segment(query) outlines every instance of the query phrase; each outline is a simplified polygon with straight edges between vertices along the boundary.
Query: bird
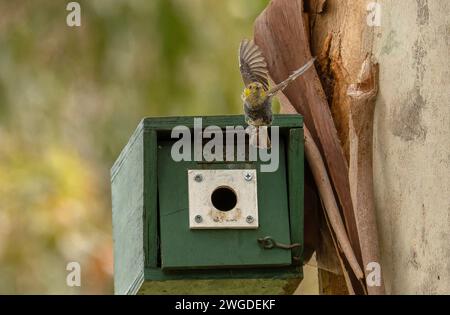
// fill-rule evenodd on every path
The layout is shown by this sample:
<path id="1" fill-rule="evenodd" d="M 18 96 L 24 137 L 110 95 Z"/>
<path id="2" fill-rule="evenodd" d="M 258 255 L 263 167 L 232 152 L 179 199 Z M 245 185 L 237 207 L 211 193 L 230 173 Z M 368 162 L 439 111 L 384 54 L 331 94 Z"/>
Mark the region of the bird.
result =
<path id="1" fill-rule="evenodd" d="M 267 130 L 272 123 L 272 100 L 276 93 L 284 90 L 293 81 L 308 70 L 313 65 L 316 58 L 314 57 L 301 67 L 294 71 L 285 80 L 269 89 L 269 85 L 267 64 L 260 48 L 255 44 L 253 40 L 243 39 L 239 46 L 239 68 L 245 87 L 241 97 L 243 101 L 245 120 L 249 127 L 249 144 L 255 147 L 265 149 L 269 149 L 271 145 Z"/>

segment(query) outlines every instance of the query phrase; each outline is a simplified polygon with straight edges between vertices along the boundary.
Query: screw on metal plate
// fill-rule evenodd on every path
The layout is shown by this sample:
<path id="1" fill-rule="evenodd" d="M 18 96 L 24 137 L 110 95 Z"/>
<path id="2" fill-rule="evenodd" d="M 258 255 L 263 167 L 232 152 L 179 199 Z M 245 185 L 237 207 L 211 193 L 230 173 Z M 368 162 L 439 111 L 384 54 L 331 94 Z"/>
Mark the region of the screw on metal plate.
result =
<path id="1" fill-rule="evenodd" d="M 245 172 L 244 175 L 244 179 L 247 181 L 251 181 L 253 177 L 253 175 L 249 172 Z"/>
<path id="2" fill-rule="evenodd" d="M 254 222 L 254 217 L 250 215 L 246 217 L 246 222 L 250 224 Z"/>
<path id="3" fill-rule="evenodd" d="M 197 174 L 196 176 L 195 174 L 194 180 L 197 182 L 201 182 L 203 180 L 203 176 L 201 174 Z"/>
<path id="4" fill-rule="evenodd" d="M 223 169 L 188 169 L 186 173 L 186 178 L 188 186 L 188 206 L 189 214 L 186 219 L 189 223 L 189 229 L 193 230 L 198 229 L 209 229 L 213 230 L 224 229 L 244 229 L 242 230 L 258 229 L 259 216 L 258 209 L 258 195 L 257 170 L 251 168 L 233 169 L 223 166 Z M 252 179 L 248 182 L 244 176 L 248 172 Z M 196 215 L 203 217 L 200 222 L 195 220 Z M 247 221 L 248 216 L 252 217 Z"/>
<path id="5" fill-rule="evenodd" d="M 197 223 L 201 223 L 202 221 L 203 220 L 201 215 L 196 215 L 194 218 L 195 222 Z"/>

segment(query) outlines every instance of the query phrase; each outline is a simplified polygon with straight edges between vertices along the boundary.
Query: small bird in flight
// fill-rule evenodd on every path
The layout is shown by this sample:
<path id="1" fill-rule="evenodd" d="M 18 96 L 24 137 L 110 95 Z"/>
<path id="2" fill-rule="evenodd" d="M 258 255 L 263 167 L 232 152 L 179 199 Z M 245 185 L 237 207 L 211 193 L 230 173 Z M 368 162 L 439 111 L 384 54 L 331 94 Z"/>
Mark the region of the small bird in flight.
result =
<path id="1" fill-rule="evenodd" d="M 267 127 L 271 125 L 272 121 L 272 110 L 271 105 L 273 96 L 278 92 L 284 90 L 288 85 L 305 72 L 314 64 L 315 58 L 313 58 L 304 65 L 295 71 L 286 79 L 280 83 L 269 89 L 268 74 L 267 65 L 260 49 L 253 41 L 245 39 L 240 43 L 239 52 L 239 65 L 240 71 L 245 87 L 242 96 L 244 103 L 244 111 L 247 124 L 251 126 L 249 143 L 256 147 L 268 149 L 271 146 L 267 131 Z"/>

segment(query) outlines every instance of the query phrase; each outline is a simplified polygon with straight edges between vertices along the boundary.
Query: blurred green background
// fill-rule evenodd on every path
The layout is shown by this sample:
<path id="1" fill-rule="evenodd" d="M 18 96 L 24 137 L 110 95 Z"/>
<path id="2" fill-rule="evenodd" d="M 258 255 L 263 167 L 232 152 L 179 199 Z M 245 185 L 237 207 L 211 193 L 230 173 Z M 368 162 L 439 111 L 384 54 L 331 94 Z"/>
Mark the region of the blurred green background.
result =
<path id="1" fill-rule="evenodd" d="M 151 0 L 81 0 L 81 27 L 67 27 L 66 22 L 66 6 L 69 1 L 39 0 L 34 1 L 0 0 L 0 293 L 95 293 L 112 293 L 113 258 L 112 253 L 109 169 L 139 121 L 143 116 L 236 114 L 242 111 L 240 97 L 242 86 L 237 63 L 237 50 L 241 38 L 252 37 L 252 22 L 269 0 Z M 66 287 L 66 263 L 77 260 L 81 265 L 81 287 Z"/>

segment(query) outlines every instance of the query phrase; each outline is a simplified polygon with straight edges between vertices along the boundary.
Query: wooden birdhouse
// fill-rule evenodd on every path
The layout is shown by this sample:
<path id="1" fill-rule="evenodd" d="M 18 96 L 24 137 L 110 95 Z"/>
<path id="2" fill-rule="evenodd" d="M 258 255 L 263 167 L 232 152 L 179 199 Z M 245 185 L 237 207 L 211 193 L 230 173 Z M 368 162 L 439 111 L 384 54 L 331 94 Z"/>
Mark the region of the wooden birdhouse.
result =
<path id="1" fill-rule="evenodd" d="M 244 116 L 234 116 L 145 118 L 140 123 L 111 170 L 114 253 L 114 285 L 116 294 L 144 294 L 148 293 L 173 294 L 280 293 L 285 292 L 287 283 L 298 284 L 302 277 L 303 228 L 303 121 L 301 115 L 275 115 L 270 131 L 272 147 L 267 151 L 249 147 Z"/>

